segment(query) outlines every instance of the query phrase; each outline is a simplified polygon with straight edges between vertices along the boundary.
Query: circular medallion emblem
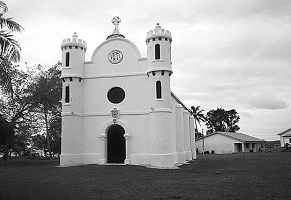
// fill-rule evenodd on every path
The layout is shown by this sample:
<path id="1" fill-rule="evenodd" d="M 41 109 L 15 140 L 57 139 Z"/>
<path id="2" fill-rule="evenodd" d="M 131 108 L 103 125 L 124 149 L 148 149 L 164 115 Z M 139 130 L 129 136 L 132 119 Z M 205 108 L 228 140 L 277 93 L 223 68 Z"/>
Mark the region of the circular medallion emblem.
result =
<path id="1" fill-rule="evenodd" d="M 113 64 L 118 64 L 123 59 L 123 55 L 121 51 L 117 50 L 113 50 L 109 53 L 108 58 L 109 62 Z"/>

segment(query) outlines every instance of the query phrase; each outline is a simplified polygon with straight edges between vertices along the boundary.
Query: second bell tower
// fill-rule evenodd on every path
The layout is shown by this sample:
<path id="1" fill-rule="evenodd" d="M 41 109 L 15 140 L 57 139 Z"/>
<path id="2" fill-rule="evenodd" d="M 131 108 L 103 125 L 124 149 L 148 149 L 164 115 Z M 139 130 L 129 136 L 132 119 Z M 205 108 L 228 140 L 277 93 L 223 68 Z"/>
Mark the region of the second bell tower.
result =
<path id="1" fill-rule="evenodd" d="M 170 77 L 172 73 L 171 62 L 171 43 L 172 39 L 171 34 L 168 30 L 161 29 L 161 26 L 157 23 L 154 30 L 150 30 L 147 34 L 146 40 L 147 48 L 147 58 L 148 68 L 147 73 L 149 80 L 149 86 L 150 114 L 150 152 L 151 158 L 150 164 L 154 166 L 169 167 L 174 167 L 174 157 L 172 148 L 172 130 L 173 132 L 172 123 L 171 92 L 170 85 Z"/>

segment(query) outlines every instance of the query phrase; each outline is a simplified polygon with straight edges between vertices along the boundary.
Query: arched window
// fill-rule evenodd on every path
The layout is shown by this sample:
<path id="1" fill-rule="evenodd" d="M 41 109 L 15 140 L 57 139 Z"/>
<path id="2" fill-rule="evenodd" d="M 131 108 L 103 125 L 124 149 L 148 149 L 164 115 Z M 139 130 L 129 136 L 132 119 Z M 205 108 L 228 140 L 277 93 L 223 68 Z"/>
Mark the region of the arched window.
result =
<path id="1" fill-rule="evenodd" d="M 155 46 L 155 59 L 160 59 L 160 46 L 161 45 L 157 44 Z"/>
<path id="2" fill-rule="evenodd" d="M 70 90 L 69 86 L 66 86 L 65 89 L 65 103 L 69 103 L 70 101 Z"/>
<path id="3" fill-rule="evenodd" d="M 68 67 L 69 66 L 70 54 L 68 51 L 66 54 L 66 65 L 64 66 Z"/>
<path id="4" fill-rule="evenodd" d="M 157 99 L 161 99 L 162 98 L 162 94 L 161 83 L 162 82 L 158 81 L 156 83 L 156 97 Z"/>

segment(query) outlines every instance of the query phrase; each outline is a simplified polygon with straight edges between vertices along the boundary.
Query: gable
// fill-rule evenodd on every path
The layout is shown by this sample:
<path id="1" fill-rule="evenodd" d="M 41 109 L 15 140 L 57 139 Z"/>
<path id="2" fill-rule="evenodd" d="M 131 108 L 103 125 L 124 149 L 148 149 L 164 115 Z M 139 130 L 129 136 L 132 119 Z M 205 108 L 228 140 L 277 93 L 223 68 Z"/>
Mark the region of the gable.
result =
<path id="1" fill-rule="evenodd" d="M 141 63 L 146 60 L 141 58 L 140 53 L 138 49 L 135 44 L 126 39 L 122 38 L 113 38 L 105 41 L 98 46 L 94 51 L 91 58 L 91 62 L 87 62 L 86 68 L 91 68 L 85 71 L 88 75 L 96 75 L 117 74 L 140 73 L 146 71 L 146 65 Z M 115 60 L 115 56 L 119 57 Z"/>

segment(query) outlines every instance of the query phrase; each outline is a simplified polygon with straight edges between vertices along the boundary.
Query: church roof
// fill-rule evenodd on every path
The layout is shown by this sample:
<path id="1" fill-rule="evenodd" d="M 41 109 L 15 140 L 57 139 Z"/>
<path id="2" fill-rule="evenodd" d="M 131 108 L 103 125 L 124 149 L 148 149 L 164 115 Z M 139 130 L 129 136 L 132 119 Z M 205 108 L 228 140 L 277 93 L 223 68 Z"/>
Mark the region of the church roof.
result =
<path id="1" fill-rule="evenodd" d="M 259 139 L 242 133 L 226 132 L 215 132 L 212 134 L 204 136 L 207 137 L 211 137 L 213 135 L 219 134 L 233 139 L 237 140 L 241 142 L 264 142 L 264 140 Z M 199 140 L 203 138 L 201 137 L 202 138 L 198 138 L 195 140 Z"/>
<path id="2" fill-rule="evenodd" d="M 191 113 L 191 110 L 177 97 L 171 90 L 171 94 L 176 101 L 183 106 L 184 109 Z"/>

